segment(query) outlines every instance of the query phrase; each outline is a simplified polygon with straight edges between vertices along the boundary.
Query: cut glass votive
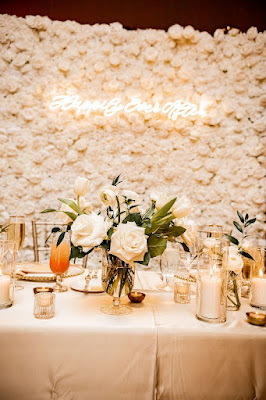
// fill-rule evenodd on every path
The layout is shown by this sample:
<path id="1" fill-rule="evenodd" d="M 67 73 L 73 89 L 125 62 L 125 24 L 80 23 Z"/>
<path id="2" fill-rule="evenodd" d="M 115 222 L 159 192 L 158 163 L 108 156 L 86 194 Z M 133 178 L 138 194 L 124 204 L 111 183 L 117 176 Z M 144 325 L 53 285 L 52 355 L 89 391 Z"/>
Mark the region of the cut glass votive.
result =
<path id="1" fill-rule="evenodd" d="M 35 295 L 34 300 L 34 314 L 35 318 L 44 319 L 49 319 L 54 317 L 55 315 L 55 294 L 50 292 L 40 292 Z"/>
<path id="2" fill-rule="evenodd" d="M 190 303 L 190 283 L 187 282 L 189 281 L 186 281 L 182 282 L 175 282 L 174 285 L 174 300 L 175 302 L 185 304 Z"/>

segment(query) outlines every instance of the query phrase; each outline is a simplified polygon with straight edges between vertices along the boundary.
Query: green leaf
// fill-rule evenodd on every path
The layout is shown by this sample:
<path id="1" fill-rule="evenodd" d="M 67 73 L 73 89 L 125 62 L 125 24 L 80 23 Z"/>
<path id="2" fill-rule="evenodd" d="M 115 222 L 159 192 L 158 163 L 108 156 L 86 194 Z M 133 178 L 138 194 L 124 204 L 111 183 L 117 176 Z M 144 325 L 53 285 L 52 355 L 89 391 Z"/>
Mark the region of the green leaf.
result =
<path id="1" fill-rule="evenodd" d="M 47 213 L 56 212 L 59 210 L 51 209 L 46 209 L 40 212 L 41 213 Z"/>
<path id="2" fill-rule="evenodd" d="M 108 230 L 107 235 L 109 239 L 110 239 L 114 231 L 114 228 L 112 227 Z"/>
<path id="3" fill-rule="evenodd" d="M 54 233 L 61 231 L 61 228 L 57 227 L 53 227 L 55 228 L 52 228 L 51 232 Z"/>
<path id="4" fill-rule="evenodd" d="M 245 223 L 245 227 L 246 227 L 256 222 L 256 218 L 254 218 L 249 220 Z"/>
<path id="5" fill-rule="evenodd" d="M 146 252 L 144 256 L 144 260 L 142 261 L 138 261 L 139 264 L 145 265 L 147 266 L 149 264 L 151 256 L 149 251 L 147 252 Z"/>
<path id="6" fill-rule="evenodd" d="M 245 216 L 245 221 L 247 221 L 249 217 L 249 215 L 247 213 Z"/>
<path id="7" fill-rule="evenodd" d="M 140 213 L 132 213 L 125 217 L 125 218 L 122 223 L 125 224 L 123 223 L 131 222 L 135 222 L 137 226 L 142 226 L 142 219 Z"/>
<path id="8" fill-rule="evenodd" d="M 240 251 L 239 253 L 243 256 L 254 261 L 255 261 L 253 257 L 248 253 L 244 251 Z"/>
<path id="9" fill-rule="evenodd" d="M 230 235 L 226 234 L 225 235 L 230 242 L 236 245 L 239 245 L 239 241 L 237 239 Z"/>
<path id="10" fill-rule="evenodd" d="M 65 232 L 63 232 L 59 235 L 56 246 L 57 247 L 60 245 L 64 238 L 65 234 Z"/>
<path id="11" fill-rule="evenodd" d="M 176 200 L 176 198 L 174 198 L 166 204 L 158 211 L 154 214 L 151 220 L 153 221 L 159 218 L 162 218 L 166 216 L 168 212 L 174 204 Z"/>
<path id="12" fill-rule="evenodd" d="M 190 252 L 189 247 L 183 242 L 177 242 L 181 244 L 184 250 L 184 251 L 189 252 Z"/>
<path id="13" fill-rule="evenodd" d="M 121 184 L 121 180 L 119 183 L 119 179 L 121 175 L 120 173 L 118 176 L 114 178 L 112 182 L 112 186 L 117 186 L 120 182 Z"/>
<path id="14" fill-rule="evenodd" d="M 143 220 L 149 219 L 153 216 L 155 209 L 155 202 L 152 202 L 152 204 L 148 210 L 146 212 L 143 217 Z"/>
<path id="15" fill-rule="evenodd" d="M 241 222 L 244 223 L 244 218 L 240 212 L 238 211 L 237 210 L 237 214 Z"/>
<path id="16" fill-rule="evenodd" d="M 58 200 L 65 204 L 66 204 L 80 215 L 84 214 L 84 213 L 78 206 L 75 202 L 69 199 L 62 198 L 58 198 Z"/>
<path id="17" fill-rule="evenodd" d="M 68 216 L 69 216 L 74 222 L 77 217 L 77 215 L 73 213 L 65 211 L 62 212 L 64 213 Z"/>
<path id="18" fill-rule="evenodd" d="M 234 221 L 233 222 L 234 225 L 238 230 L 239 231 L 242 233 L 243 233 L 243 229 L 242 228 L 239 224 L 238 222 Z"/>
<path id="19" fill-rule="evenodd" d="M 148 247 L 150 254 L 151 258 L 155 257 L 162 254 L 166 248 L 167 244 L 167 239 L 164 238 L 159 236 L 159 237 L 153 234 L 152 233 L 148 239 Z"/>
<path id="20" fill-rule="evenodd" d="M 183 234 L 186 230 L 184 227 L 180 226 L 171 226 L 166 228 L 160 229 L 156 232 L 165 236 L 172 237 L 177 237 Z"/>

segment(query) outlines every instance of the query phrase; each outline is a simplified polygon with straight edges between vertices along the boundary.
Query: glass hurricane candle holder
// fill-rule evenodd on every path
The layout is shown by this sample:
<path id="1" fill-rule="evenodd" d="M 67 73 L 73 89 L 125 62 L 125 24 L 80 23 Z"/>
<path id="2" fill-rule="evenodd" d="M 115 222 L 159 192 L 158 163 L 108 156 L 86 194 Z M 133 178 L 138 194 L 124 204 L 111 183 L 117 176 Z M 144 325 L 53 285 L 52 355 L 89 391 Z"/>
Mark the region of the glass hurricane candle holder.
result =
<path id="1" fill-rule="evenodd" d="M 0 240 L 0 309 L 11 307 L 13 304 L 14 299 L 15 273 L 16 245 L 14 242 L 6 240 Z"/>
<path id="2" fill-rule="evenodd" d="M 200 238 L 198 242 L 199 247 L 198 260 L 197 288 L 196 303 L 196 314 L 197 318 L 203 321 L 213 323 L 222 323 L 226 321 L 227 309 L 227 268 L 228 244 L 227 240 L 214 238 L 211 243 L 208 239 Z"/>
<path id="3" fill-rule="evenodd" d="M 251 281 L 251 306 L 262 309 L 262 310 L 266 310 L 266 273 L 264 265 L 260 268 L 258 275 L 254 274 Z"/>

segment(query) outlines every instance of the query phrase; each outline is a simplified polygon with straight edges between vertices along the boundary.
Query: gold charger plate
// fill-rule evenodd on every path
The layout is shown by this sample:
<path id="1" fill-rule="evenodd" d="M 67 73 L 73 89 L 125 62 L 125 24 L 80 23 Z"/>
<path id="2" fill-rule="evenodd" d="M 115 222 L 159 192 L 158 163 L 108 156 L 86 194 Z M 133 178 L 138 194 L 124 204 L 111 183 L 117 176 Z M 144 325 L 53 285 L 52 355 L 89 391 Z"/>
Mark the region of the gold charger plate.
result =
<path id="1" fill-rule="evenodd" d="M 48 264 L 36 262 L 26 262 L 22 263 L 17 263 L 17 270 L 16 275 L 17 279 L 29 281 L 40 282 L 52 282 L 56 280 L 56 276 L 51 271 Z M 63 278 L 67 278 L 74 277 L 80 275 L 84 272 L 84 269 L 80 266 L 74 264 L 70 264 L 68 271 L 62 275 Z"/>

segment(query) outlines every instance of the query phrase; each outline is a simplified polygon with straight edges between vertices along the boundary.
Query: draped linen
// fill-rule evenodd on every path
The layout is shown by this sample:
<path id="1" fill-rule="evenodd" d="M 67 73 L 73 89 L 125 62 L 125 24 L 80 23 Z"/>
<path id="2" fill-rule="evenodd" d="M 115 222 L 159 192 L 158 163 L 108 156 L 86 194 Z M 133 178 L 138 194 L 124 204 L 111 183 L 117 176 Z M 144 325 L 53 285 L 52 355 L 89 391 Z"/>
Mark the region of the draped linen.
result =
<path id="1" fill-rule="evenodd" d="M 173 302 L 173 293 L 163 293 L 153 290 L 159 281 L 158 276 L 153 272 L 138 272 L 135 287 L 146 291 L 147 295 L 142 304 L 129 304 L 126 297 L 123 301 L 132 307 L 134 313 L 124 316 L 111 316 L 100 313 L 100 306 L 111 303 L 111 297 L 104 294 L 97 295 L 85 294 L 72 291 L 56 294 L 56 317 L 50 320 L 38 320 L 33 317 L 33 308 L 34 298 L 32 289 L 40 284 L 24 282 L 25 289 L 16 293 L 14 307 L 0 311 L 0 400 L 46 400 L 50 399 L 79 400 L 147 400 L 173 400 L 215 399 L 222 400 L 256 399 L 263 400 L 266 396 L 266 329 L 249 325 L 245 319 L 245 312 L 250 308 L 246 300 L 240 311 L 228 313 L 227 323 L 220 325 L 211 325 L 195 319 L 194 302 L 185 306 Z"/>

